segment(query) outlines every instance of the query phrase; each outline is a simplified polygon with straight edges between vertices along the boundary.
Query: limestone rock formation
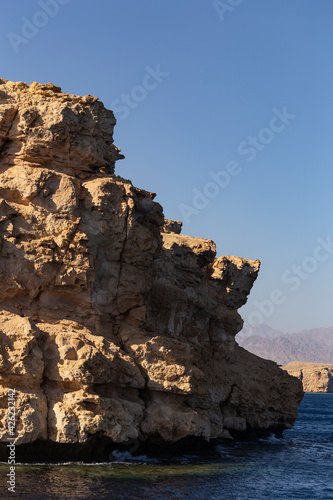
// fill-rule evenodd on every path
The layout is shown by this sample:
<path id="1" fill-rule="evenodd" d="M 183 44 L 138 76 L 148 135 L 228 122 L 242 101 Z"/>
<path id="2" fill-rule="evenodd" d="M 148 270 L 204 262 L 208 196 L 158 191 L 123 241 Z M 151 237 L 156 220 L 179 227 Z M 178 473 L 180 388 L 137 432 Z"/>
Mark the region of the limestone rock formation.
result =
<path id="1" fill-rule="evenodd" d="M 16 389 L 16 445 L 47 442 L 67 444 L 85 443 L 94 437 L 105 439 L 114 446 L 131 442 L 153 443 L 182 442 L 183 438 L 209 440 L 280 432 L 293 425 L 303 393 L 300 382 L 272 362 L 258 358 L 237 345 L 234 338 L 244 323 L 237 311 L 245 302 L 259 271 L 259 262 L 230 256 L 217 257 L 214 241 L 180 235 L 181 223 L 165 219 L 160 205 L 154 201 L 154 194 L 134 187 L 131 182 L 114 175 L 114 162 L 121 157 L 113 142 L 114 116 L 94 96 L 79 97 L 63 93 L 53 85 L 15 83 L 0 79 L 0 382 L 1 386 L 0 437 L 4 444 L 8 439 L 7 389 Z"/>
<path id="2" fill-rule="evenodd" d="M 289 363 L 283 367 L 289 374 L 297 378 L 302 382 L 304 391 L 307 392 L 316 392 L 333 393 L 333 364 L 332 364 L 301 362 L 294 361 Z"/>

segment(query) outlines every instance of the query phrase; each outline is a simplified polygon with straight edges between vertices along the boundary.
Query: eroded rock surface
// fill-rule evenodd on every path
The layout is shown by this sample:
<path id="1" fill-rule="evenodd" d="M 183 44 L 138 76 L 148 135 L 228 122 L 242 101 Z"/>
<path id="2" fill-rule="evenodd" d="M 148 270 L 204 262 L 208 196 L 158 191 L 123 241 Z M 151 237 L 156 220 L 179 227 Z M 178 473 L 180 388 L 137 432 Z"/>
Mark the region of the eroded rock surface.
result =
<path id="1" fill-rule="evenodd" d="M 302 362 L 295 361 L 287 364 L 282 368 L 285 370 L 291 375 L 298 378 L 302 382 L 304 391 L 307 392 L 316 392 L 333 393 L 333 364 L 303 362 Z"/>
<path id="2" fill-rule="evenodd" d="M 245 302 L 259 271 L 259 262 L 231 256 L 217 257 L 214 241 L 180 235 L 181 223 L 164 219 L 161 206 L 154 201 L 154 194 L 134 187 L 131 182 L 114 175 L 114 163 L 121 156 L 112 139 L 115 117 L 94 96 L 79 97 L 61 93 L 60 88 L 50 85 L 14 83 L 0 80 L 0 290 L 1 310 L 0 321 L 1 441 L 8 440 L 7 393 L 9 388 L 16 390 L 16 444 L 45 440 L 64 443 L 84 443 L 92 436 L 103 436 L 116 444 L 134 441 L 175 442 L 185 438 L 218 439 L 281 431 L 293 425 L 303 393 L 300 382 L 272 362 L 258 358 L 237 345 L 234 338 L 244 323 L 237 311 Z"/>

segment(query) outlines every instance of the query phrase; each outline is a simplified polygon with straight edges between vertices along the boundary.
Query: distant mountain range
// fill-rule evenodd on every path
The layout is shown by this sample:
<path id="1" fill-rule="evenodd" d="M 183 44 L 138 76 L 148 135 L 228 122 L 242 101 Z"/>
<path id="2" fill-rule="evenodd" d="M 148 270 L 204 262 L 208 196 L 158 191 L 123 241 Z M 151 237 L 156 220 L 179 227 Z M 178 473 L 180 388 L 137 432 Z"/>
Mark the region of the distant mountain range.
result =
<path id="1" fill-rule="evenodd" d="M 247 350 L 263 358 L 272 360 L 283 366 L 288 363 L 294 361 L 299 361 L 315 363 L 333 363 L 333 327 L 325 328 L 317 328 L 309 330 L 303 330 L 297 333 L 292 334 L 273 329 L 264 324 L 257 324 L 251 326 L 245 325 L 242 331 L 235 337 L 238 344 Z"/>

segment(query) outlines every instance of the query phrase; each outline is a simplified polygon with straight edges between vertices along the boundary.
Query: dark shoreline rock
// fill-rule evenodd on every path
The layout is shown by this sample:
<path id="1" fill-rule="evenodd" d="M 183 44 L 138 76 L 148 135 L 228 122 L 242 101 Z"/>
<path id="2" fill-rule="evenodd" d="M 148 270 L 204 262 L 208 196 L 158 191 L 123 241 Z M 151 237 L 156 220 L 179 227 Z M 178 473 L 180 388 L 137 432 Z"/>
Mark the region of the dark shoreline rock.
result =
<path id="1" fill-rule="evenodd" d="M 73 462 L 93 463 L 112 462 L 116 461 L 121 453 L 128 453 L 131 457 L 145 456 L 151 459 L 171 460 L 186 455 L 199 456 L 209 458 L 216 458 L 220 456 L 216 449 L 218 445 L 228 445 L 234 442 L 247 441 L 253 441 L 266 438 L 273 434 L 278 438 L 282 437 L 283 429 L 276 428 L 267 430 L 259 429 L 250 429 L 245 432 L 233 431 L 231 439 L 221 438 L 208 441 L 202 437 L 187 437 L 175 442 L 165 442 L 158 436 L 151 436 L 144 440 L 131 440 L 127 443 L 116 444 L 111 439 L 98 435 L 91 436 L 83 443 L 59 443 L 48 440 L 35 442 L 16 446 L 16 463 L 46 463 L 51 464 Z M 7 443 L 0 443 L 0 462 L 7 462 L 8 456 Z"/>

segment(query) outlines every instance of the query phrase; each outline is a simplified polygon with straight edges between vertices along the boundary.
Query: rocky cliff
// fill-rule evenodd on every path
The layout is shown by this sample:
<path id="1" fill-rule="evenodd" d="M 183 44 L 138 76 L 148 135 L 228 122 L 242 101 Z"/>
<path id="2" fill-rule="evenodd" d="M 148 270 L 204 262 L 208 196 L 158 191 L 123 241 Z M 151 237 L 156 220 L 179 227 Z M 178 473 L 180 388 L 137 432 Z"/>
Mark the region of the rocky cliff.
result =
<path id="1" fill-rule="evenodd" d="M 15 83 L 0 79 L 0 296 L 1 306 L 0 325 L 1 441 L 8 441 L 8 389 L 16 389 L 16 443 L 21 450 L 35 449 L 33 456 L 39 456 L 44 445 L 54 455 L 58 443 L 66 460 L 76 444 L 103 441 L 108 450 L 134 442 L 158 450 L 166 443 L 205 442 L 228 438 L 277 433 L 293 425 L 303 393 L 300 382 L 272 362 L 258 358 L 237 345 L 234 338 L 243 323 L 237 311 L 245 302 L 259 271 L 259 262 L 228 256 L 217 257 L 214 241 L 180 235 L 181 223 L 164 219 L 161 206 L 154 201 L 154 194 L 134 187 L 131 182 L 114 175 L 114 162 L 123 156 L 113 143 L 114 115 L 93 96 L 78 97 L 64 93 L 54 85 Z"/>
<path id="2" fill-rule="evenodd" d="M 292 362 L 283 367 L 288 373 L 302 381 L 304 392 L 318 392 L 333 393 L 333 364 L 332 364 L 301 362 Z"/>

